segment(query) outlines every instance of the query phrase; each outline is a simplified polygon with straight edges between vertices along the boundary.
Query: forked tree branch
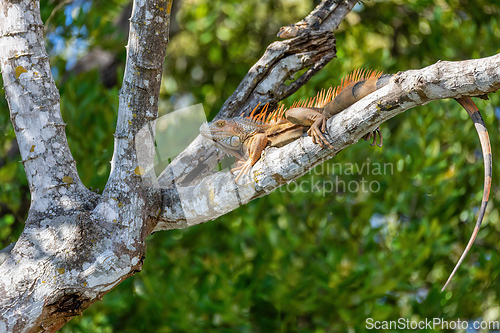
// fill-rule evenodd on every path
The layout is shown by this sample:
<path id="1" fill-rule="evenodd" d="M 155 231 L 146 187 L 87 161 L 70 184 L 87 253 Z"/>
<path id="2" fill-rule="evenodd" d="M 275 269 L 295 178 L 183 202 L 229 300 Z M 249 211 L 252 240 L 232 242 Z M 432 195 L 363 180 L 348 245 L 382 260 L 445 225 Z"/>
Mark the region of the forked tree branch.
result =
<path id="1" fill-rule="evenodd" d="M 134 4 L 123 88 L 120 95 L 119 113 L 111 175 L 102 196 L 89 191 L 79 181 L 74 163 L 68 149 L 59 110 L 59 97 L 51 75 L 43 40 L 39 4 L 30 0 L 12 1 L 0 0 L 0 58 L 7 96 L 33 199 L 25 229 L 11 250 L 2 254 L 0 260 L 0 332 L 55 332 L 74 316 L 79 314 L 125 279 L 141 269 L 145 251 L 145 237 L 150 233 L 160 206 L 160 192 L 155 183 L 156 179 L 145 173 L 152 161 L 153 155 L 154 130 L 145 125 L 157 118 L 157 106 L 162 69 L 168 37 L 168 29 L 171 0 L 161 1 L 136 0 Z"/>

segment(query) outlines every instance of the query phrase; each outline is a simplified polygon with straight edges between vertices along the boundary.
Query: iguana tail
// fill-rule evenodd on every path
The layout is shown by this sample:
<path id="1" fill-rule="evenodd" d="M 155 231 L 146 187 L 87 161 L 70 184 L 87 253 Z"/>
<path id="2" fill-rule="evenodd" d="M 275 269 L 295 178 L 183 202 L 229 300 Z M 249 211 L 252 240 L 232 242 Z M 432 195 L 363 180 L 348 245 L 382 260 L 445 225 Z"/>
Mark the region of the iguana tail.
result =
<path id="1" fill-rule="evenodd" d="M 464 251 L 441 291 L 445 289 L 464 260 L 475 240 L 480 228 L 485 212 L 490 192 L 492 172 L 492 161 L 490 141 L 488 133 L 483 120 L 477 107 L 473 101 L 468 97 L 464 97 L 456 99 L 468 113 L 474 123 L 479 136 L 483 154 L 485 174 L 483 196 L 482 202 L 475 227 L 467 245 Z"/>

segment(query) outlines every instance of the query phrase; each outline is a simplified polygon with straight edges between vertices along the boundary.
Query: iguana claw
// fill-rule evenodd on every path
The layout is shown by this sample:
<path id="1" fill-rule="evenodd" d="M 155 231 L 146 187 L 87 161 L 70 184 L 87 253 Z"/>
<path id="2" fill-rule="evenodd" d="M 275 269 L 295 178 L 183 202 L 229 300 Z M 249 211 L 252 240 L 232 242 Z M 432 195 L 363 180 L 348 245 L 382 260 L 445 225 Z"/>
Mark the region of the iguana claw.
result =
<path id="1" fill-rule="evenodd" d="M 379 143 L 376 144 L 380 147 L 384 146 L 383 145 L 383 137 L 381 132 L 380 127 L 377 127 L 376 132 L 378 133 L 379 137 L 380 138 Z"/>
<path id="2" fill-rule="evenodd" d="M 234 173 L 235 171 L 239 171 L 239 172 L 234 181 L 236 182 L 234 183 L 238 183 L 239 179 L 243 176 L 249 174 L 250 171 L 252 167 L 252 164 L 250 160 L 248 160 L 242 163 L 236 163 L 239 164 L 238 166 L 232 169 L 231 168 L 231 173 Z"/>
<path id="3" fill-rule="evenodd" d="M 367 134 L 363 137 L 366 142 L 372 138 L 374 139 L 370 145 L 373 146 L 376 144 L 378 145 L 376 146 L 382 147 L 383 145 L 383 138 L 380 129 L 380 127 L 376 127 L 378 128 Z M 381 140 L 377 141 L 377 132 L 380 139 Z"/>
<path id="4" fill-rule="evenodd" d="M 322 147 L 325 145 L 329 148 L 333 150 L 334 148 L 328 141 L 322 133 L 326 133 L 326 117 L 322 116 L 321 116 L 313 123 L 307 132 L 307 133 L 312 139 L 313 143 L 318 144 Z"/>

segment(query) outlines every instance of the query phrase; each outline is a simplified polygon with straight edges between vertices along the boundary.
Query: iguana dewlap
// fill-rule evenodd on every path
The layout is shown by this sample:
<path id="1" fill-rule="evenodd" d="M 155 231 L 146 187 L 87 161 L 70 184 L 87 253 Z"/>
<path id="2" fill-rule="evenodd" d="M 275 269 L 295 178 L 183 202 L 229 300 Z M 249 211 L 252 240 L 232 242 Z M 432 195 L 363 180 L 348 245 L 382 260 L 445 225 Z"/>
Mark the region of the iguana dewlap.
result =
<path id="1" fill-rule="evenodd" d="M 322 91 L 314 98 L 303 102 L 293 103 L 290 109 L 279 108 L 267 115 L 266 108 L 259 114 L 254 114 L 257 106 L 249 117 L 239 117 L 216 120 L 201 126 L 200 131 L 203 136 L 211 140 L 226 153 L 237 158 L 236 167 L 230 171 L 240 171 L 235 180 L 236 183 L 244 175 L 248 173 L 261 156 L 262 151 L 268 146 L 275 147 L 281 147 L 299 138 L 306 132 L 311 136 L 314 143 L 332 148 L 331 144 L 324 137 L 327 119 L 340 112 L 364 97 L 388 83 L 392 75 L 384 75 L 380 72 L 357 70 L 343 79 L 339 87 L 329 89 L 326 93 Z M 490 141 L 484 122 L 477 107 L 469 97 L 462 97 L 456 99 L 468 113 L 474 123 L 480 139 L 484 160 L 485 176 L 483 194 L 483 199 L 474 231 L 463 253 L 442 290 L 446 288 L 472 246 L 480 228 L 485 213 L 491 186 L 492 165 Z M 368 137 L 373 135 L 375 144 L 378 129 L 372 133 L 368 133 Z"/>

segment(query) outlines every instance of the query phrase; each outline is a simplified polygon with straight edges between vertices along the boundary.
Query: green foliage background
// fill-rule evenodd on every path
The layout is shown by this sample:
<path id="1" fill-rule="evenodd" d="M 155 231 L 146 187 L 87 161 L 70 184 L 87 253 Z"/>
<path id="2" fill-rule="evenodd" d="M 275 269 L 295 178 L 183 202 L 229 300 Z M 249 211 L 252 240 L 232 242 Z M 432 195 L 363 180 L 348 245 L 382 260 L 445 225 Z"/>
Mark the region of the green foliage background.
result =
<path id="1" fill-rule="evenodd" d="M 500 320 L 500 260 L 497 240 L 499 235 L 500 167 L 500 96 L 497 92 L 489 101 L 476 100 L 489 130 L 493 149 L 493 187 L 486 217 L 473 249 L 446 292 L 439 292 L 470 237 L 482 196 L 483 169 L 479 140 L 465 111 L 455 101 L 438 101 L 408 111 L 382 125 L 384 148 L 373 148 L 361 140 L 298 181 L 306 191 L 299 191 L 292 185 L 254 201 L 210 223 L 183 230 L 156 233 L 149 238 L 147 257 L 142 272 L 127 280 L 62 329 L 65 332 L 365 332 L 367 319 L 384 320 L 439 318 L 458 320 Z M 482 0 L 366 1 L 355 8 L 337 32 L 338 58 L 333 61 L 292 98 L 312 97 L 319 89 L 339 84 L 341 77 L 358 67 L 378 69 L 388 73 L 427 66 L 439 60 L 457 60 L 484 57 L 500 52 L 500 3 Z M 184 103 L 202 103 L 212 118 L 249 69 L 273 40 L 280 26 L 298 21 L 314 7 L 314 1 L 292 0 L 201 1 L 184 0 L 175 15 L 180 29 L 171 39 L 167 52 L 161 95 L 161 113 L 168 113 Z M 61 107 L 67 126 L 68 140 L 85 184 L 103 189 L 109 172 L 119 86 L 103 87 L 98 70 L 72 74 L 68 64 L 97 46 L 114 54 L 120 63 L 116 76 L 120 83 L 127 37 L 112 24 L 127 2 L 118 0 L 98 2 L 79 0 L 64 6 L 49 0 L 41 1 L 42 19 L 47 22 L 47 44 L 61 95 Z M 3 247 L 16 240 L 21 231 L 30 198 L 20 157 L 12 154 L 15 137 L 4 98 L 0 101 L 0 240 Z M 312 183 L 327 187 L 340 180 L 348 184 L 376 184 L 379 191 L 351 191 L 340 188 L 325 192 L 313 190 Z M 376 165 L 390 164 L 388 172 L 348 172 L 349 166 Z M 75 54 L 67 51 L 82 42 L 86 45 Z"/>

